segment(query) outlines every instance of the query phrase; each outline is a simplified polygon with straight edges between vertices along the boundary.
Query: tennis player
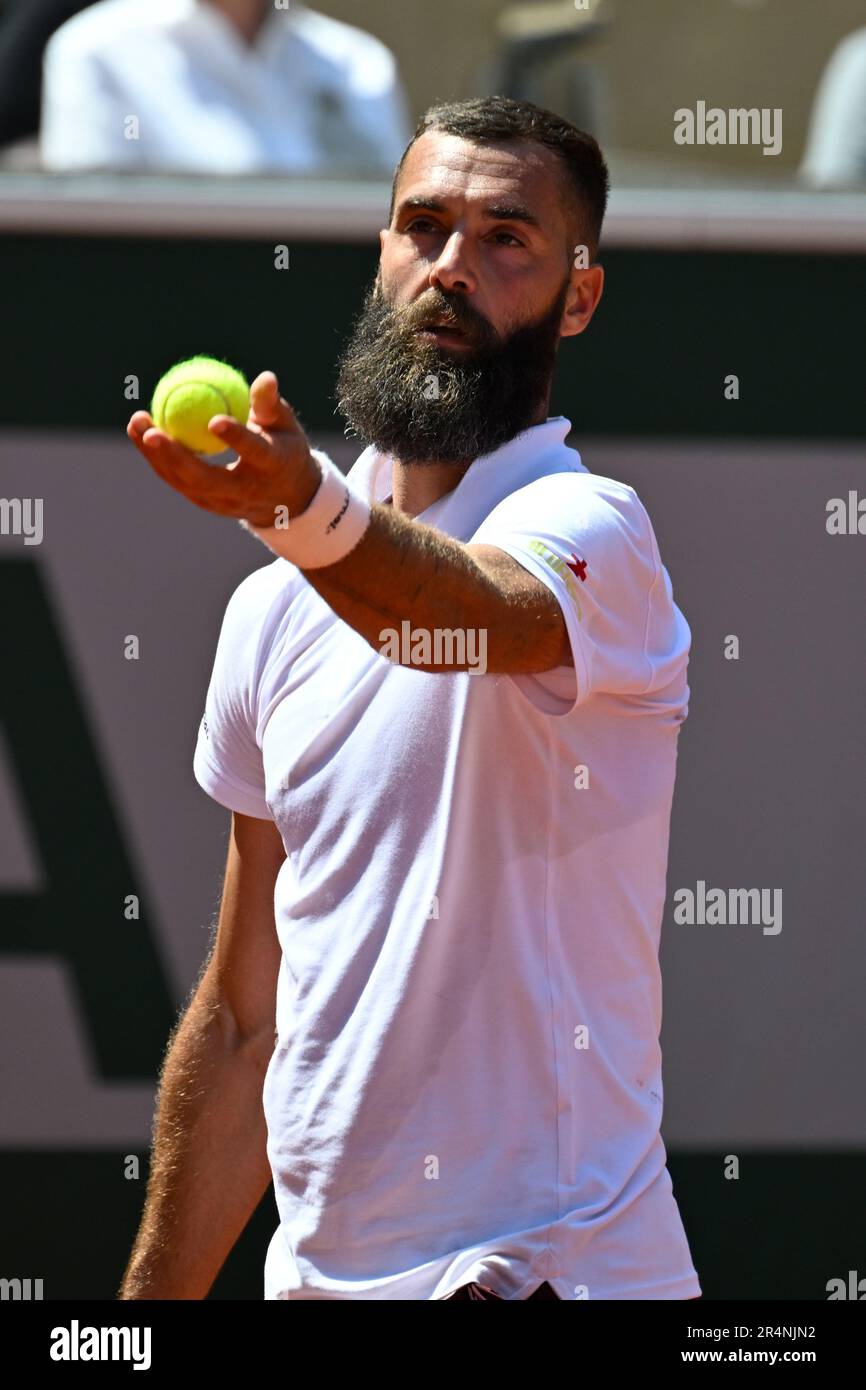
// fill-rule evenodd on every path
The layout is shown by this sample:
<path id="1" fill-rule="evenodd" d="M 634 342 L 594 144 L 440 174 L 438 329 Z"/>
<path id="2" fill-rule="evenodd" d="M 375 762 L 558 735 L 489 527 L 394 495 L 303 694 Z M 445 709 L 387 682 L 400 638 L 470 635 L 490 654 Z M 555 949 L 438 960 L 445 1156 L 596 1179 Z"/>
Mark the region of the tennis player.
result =
<path id="1" fill-rule="evenodd" d="M 601 299 L 604 272 L 596 258 L 610 180 L 596 140 L 531 104 L 495 97 L 431 107 L 398 164 L 377 273 L 339 362 L 337 401 L 348 426 L 366 445 L 346 477 L 308 440 L 272 371 L 255 378 L 248 425 L 218 415 L 210 425 L 238 455 L 225 469 L 205 462 L 134 413 L 127 433 L 159 476 L 196 506 L 238 520 L 268 560 L 236 587 L 225 612 L 193 763 L 200 786 L 233 814 L 216 942 L 164 1060 L 146 1207 L 119 1296 L 129 1299 L 203 1299 L 271 1180 L 281 1218 L 265 1257 L 266 1299 L 684 1299 L 701 1296 L 662 1143 L 661 981 L 658 960 L 679 727 L 687 715 L 689 628 L 674 599 L 648 514 L 631 486 L 592 473 L 567 441 L 572 422 L 548 411 L 558 344 L 585 331 Z"/>

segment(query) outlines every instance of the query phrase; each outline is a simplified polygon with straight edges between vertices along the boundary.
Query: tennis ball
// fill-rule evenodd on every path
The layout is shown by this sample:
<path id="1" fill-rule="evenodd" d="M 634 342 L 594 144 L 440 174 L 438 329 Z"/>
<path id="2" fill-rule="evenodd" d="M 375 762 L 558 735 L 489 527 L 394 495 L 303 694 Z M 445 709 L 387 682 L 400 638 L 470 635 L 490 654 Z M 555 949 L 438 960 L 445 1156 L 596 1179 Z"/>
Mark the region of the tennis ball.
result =
<path id="1" fill-rule="evenodd" d="M 226 442 L 207 430 L 208 421 L 216 414 L 229 414 L 242 424 L 246 424 L 250 407 L 249 385 L 241 373 L 225 362 L 206 356 L 196 356 L 176 364 L 163 375 L 155 388 L 150 412 L 156 426 L 192 450 L 203 454 L 214 454 L 227 449 Z"/>

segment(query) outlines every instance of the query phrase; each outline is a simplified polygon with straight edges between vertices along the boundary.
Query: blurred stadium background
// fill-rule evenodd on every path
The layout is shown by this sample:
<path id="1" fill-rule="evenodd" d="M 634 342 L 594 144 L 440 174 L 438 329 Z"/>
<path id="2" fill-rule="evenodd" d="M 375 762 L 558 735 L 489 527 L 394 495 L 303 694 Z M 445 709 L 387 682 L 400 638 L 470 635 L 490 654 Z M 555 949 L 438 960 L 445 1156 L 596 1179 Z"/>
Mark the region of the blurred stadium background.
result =
<path id="1" fill-rule="evenodd" d="M 588 333 L 563 345 L 552 412 L 566 414 L 586 465 L 634 485 L 652 516 L 676 597 L 693 630 L 690 715 L 681 737 L 663 934 L 665 1135 L 674 1186 L 706 1298 L 825 1299 L 827 1280 L 866 1268 L 863 954 L 866 872 L 862 847 L 864 756 L 863 536 L 827 534 L 827 501 L 866 493 L 863 401 L 866 178 L 815 188 L 800 170 L 817 86 L 836 45 L 864 21 L 856 0 L 627 0 L 597 5 L 576 25 L 567 5 L 454 0 L 324 0 L 314 8 L 383 39 L 398 61 L 413 123 L 432 100 L 502 91 L 553 107 L 600 137 L 614 186 L 600 257 L 606 268 L 605 298 Z M 4 364 L 0 379 L 0 471 L 4 499 L 42 498 L 45 532 L 35 545 L 7 526 L 0 535 L 4 676 L 0 689 L 0 997 L 3 1069 L 0 1115 L 0 1276 L 43 1278 L 45 1298 L 114 1298 L 142 1204 L 156 1074 L 170 1028 L 200 968 L 218 901 L 229 818 L 193 780 L 192 755 L 222 611 L 233 588 L 265 555 L 237 526 L 195 511 L 155 479 L 124 436 L 126 422 L 170 363 L 199 351 L 227 358 L 251 375 L 272 367 L 314 441 L 347 467 L 361 449 L 343 438 L 332 395 L 336 352 L 373 271 L 390 189 L 386 178 L 43 171 L 33 137 L 14 137 L 0 154 Z M 784 110 L 784 148 L 771 158 L 754 146 L 680 147 L 673 142 L 673 111 L 696 104 Z M 709 886 L 783 889 L 784 928 L 678 926 L 671 896 L 701 879 Z M 226 1266 L 211 1297 L 257 1299 L 276 1208 L 268 1196 Z M 18 17 L 10 3 L 0 10 L 0 56 Z M 738 662 L 723 659 L 729 633 L 742 643 Z M 140 638 L 140 659 L 124 659 L 128 634 Z M 740 399 L 725 399 L 726 376 L 738 376 Z M 724 1176 L 730 1155 L 740 1158 L 739 1179 Z M 285 245 L 290 265 L 275 269 L 275 248 Z"/>

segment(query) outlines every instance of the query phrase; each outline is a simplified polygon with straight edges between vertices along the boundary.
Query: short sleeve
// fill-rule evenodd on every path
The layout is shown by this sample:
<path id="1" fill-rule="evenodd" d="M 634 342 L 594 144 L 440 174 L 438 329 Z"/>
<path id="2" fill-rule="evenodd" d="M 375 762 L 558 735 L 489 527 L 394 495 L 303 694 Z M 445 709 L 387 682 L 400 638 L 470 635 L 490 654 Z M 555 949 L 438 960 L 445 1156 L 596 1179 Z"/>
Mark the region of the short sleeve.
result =
<path id="1" fill-rule="evenodd" d="M 233 593 L 225 610 L 193 759 L 194 774 L 200 786 L 217 802 L 230 810 L 261 819 L 273 819 L 266 798 L 266 787 L 262 751 L 257 738 L 257 694 L 260 673 L 258 668 L 263 646 L 261 639 L 262 580 L 274 567 L 268 566 L 247 577 Z"/>
<path id="2" fill-rule="evenodd" d="M 496 546 L 512 556 L 552 591 L 561 608 L 573 656 L 574 677 L 566 700 L 550 711 L 565 714 L 599 694 L 640 696 L 684 682 L 690 639 L 688 626 L 673 601 L 669 578 L 661 563 L 650 520 L 634 490 L 619 482 L 587 473 L 564 472 L 541 478 L 505 498 L 489 515 L 472 537 L 471 543 Z"/>

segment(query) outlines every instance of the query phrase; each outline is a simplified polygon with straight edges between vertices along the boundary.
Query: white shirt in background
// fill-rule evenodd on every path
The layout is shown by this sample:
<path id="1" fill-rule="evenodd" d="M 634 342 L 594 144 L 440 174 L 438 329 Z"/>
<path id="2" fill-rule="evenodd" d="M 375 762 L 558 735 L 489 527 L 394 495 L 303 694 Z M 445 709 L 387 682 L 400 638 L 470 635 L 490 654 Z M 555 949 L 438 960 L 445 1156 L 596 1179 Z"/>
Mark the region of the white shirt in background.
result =
<path id="1" fill-rule="evenodd" d="M 96 168 L 236 174 L 274 171 L 390 175 L 410 138 L 407 107 L 393 55 L 385 45 L 363 31 L 301 7 L 270 10 L 251 47 L 229 19 L 206 0 L 102 0 L 65 22 L 48 41 L 44 57 L 40 154 L 45 167 L 54 171 Z"/>
<path id="2" fill-rule="evenodd" d="M 799 172 L 802 182 L 822 188 L 866 185 L 866 26 L 847 35 L 835 48 L 822 74 L 811 112 L 806 145 Z"/>
<path id="3" fill-rule="evenodd" d="M 276 1042 L 263 1089 L 279 1221 L 265 1260 L 266 1299 L 434 1300 L 472 1279 L 490 1285 L 506 1299 L 523 1299 L 546 1278 L 562 1299 L 685 1299 L 701 1293 L 666 1165 L 662 1117 L 660 936 L 679 728 L 688 711 L 689 626 L 675 603 L 647 513 L 631 487 L 590 473 L 565 441 L 571 423 L 561 415 L 534 426 L 471 465 L 457 486 L 416 518 L 453 537 L 501 546 L 551 589 L 565 617 L 575 665 L 536 675 L 430 673 L 391 663 L 337 616 L 295 567 L 281 558 L 247 576 L 228 601 L 193 762 L 198 783 L 224 807 L 276 822 L 287 852 L 275 889 L 275 921 L 283 953 L 276 998 Z M 377 502 L 390 496 L 392 460 L 369 447 L 348 475 Z"/>

